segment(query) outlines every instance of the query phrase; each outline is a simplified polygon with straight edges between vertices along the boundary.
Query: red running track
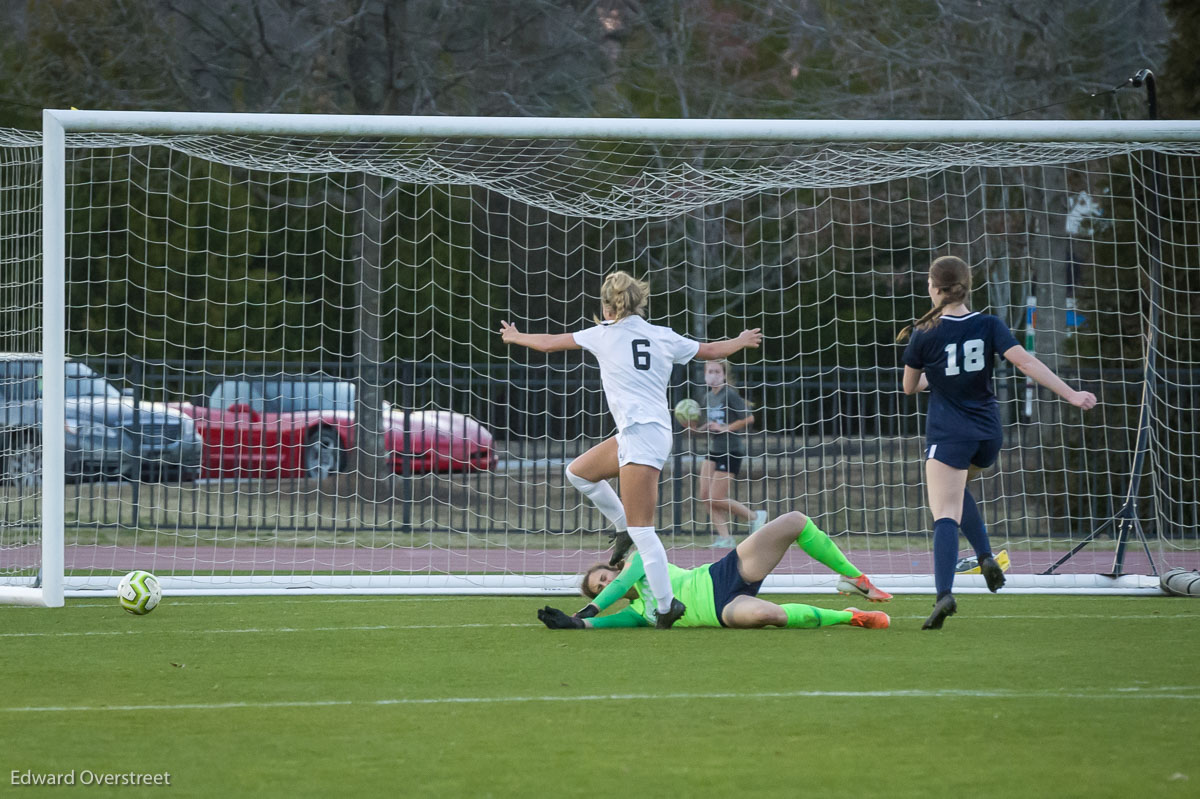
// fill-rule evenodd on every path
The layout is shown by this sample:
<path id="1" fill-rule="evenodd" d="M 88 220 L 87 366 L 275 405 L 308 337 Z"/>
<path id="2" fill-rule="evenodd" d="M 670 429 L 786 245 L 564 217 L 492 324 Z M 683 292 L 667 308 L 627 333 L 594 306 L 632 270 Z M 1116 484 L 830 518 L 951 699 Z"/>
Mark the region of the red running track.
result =
<path id="1" fill-rule="evenodd" d="M 136 568 L 166 574 L 339 572 L 363 574 L 528 573 L 577 574 L 609 555 L 606 551 L 487 549 L 279 547 L 275 546 L 128 548 L 83 545 L 66 547 L 66 569 L 122 573 Z M 931 553 L 913 553 L 855 550 L 846 554 L 865 573 L 901 573 L 930 574 L 933 566 Z M 1111 571 L 1114 557 L 1112 551 L 1083 549 L 1057 571 L 1064 574 L 1103 574 Z M 1040 574 L 1066 551 L 1010 551 L 1012 574 Z M 685 568 L 716 561 L 729 550 L 689 549 L 669 549 L 669 561 Z M 7 551 L 4 561 L 9 567 L 30 567 L 36 565 L 41 555 L 35 546 Z M 783 573 L 806 573 L 814 570 L 814 562 L 797 549 L 787 553 L 779 569 Z M 1150 574 L 1149 563 L 1141 546 L 1128 547 L 1123 568 L 1126 574 Z M 1200 569 L 1200 551 L 1172 551 L 1157 565 Z"/>

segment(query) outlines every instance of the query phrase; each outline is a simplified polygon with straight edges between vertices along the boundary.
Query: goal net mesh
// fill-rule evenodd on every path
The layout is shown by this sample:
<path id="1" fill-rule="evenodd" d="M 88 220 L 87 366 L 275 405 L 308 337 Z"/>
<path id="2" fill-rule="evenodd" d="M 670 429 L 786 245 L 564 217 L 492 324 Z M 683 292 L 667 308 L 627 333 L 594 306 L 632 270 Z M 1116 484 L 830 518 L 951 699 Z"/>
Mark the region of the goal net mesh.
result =
<path id="1" fill-rule="evenodd" d="M 932 588 L 931 522 L 923 490 L 923 398 L 903 395 L 897 332 L 929 306 L 924 279 L 932 258 L 954 253 L 975 267 L 971 307 L 994 314 L 1068 383 L 1095 392 L 1100 406 L 1084 415 L 1001 363 L 995 381 L 1006 437 L 998 464 L 972 485 L 996 551 L 1006 551 L 1015 585 L 1088 588 L 1113 568 L 1122 508 L 1134 483 L 1133 535 L 1122 557 L 1127 574 L 1197 566 L 1200 260 L 1199 143 L 820 143 L 539 140 L 345 140 L 259 136 L 67 135 L 65 312 L 41 308 L 41 137 L 0 130 L 0 333 L 4 355 L 0 582 L 24 584 L 38 579 L 42 480 L 63 480 L 67 590 L 105 589 L 134 567 L 155 572 L 170 589 L 571 590 L 583 568 L 606 557 L 608 523 L 563 476 L 570 459 L 614 433 L 594 360 L 581 351 L 545 355 L 503 345 L 497 329 L 504 319 L 529 332 L 564 333 L 593 324 L 602 277 L 621 268 L 651 282 L 650 320 L 702 341 L 762 328 L 763 347 L 734 357 L 735 385 L 755 416 L 731 496 L 753 510 L 810 514 L 864 571 L 904 591 Z M 710 441 L 677 428 L 674 454 L 664 470 L 656 525 L 674 563 L 689 567 L 721 557 L 699 481 Z M 41 474 L 36 421 L 43 312 L 67 327 L 66 474 Z M 795 548 L 768 586 L 831 589 L 834 577 Z M 704 396 L 702 363 L 677 368 L 668 402 Z M 1143 405 L 1148 411 L 1146 456 L 1136 458 Z M 1041 576 L 1077 544 L 1091 540 L 1078 554 Z"/>

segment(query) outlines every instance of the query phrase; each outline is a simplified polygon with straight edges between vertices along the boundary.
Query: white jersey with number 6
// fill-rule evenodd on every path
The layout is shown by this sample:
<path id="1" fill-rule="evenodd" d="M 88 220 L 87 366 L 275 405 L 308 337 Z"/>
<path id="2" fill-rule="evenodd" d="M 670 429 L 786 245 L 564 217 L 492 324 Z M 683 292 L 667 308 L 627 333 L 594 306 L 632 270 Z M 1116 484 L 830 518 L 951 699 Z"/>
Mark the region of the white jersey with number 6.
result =
<path id="1" fill-rule="evenodd" d="M 694 358 L 700 346 L 698 342 L 679 335 L 668 327 L 652 325 L 640 316 L 632 315 L 615 322 L 603 322 L 591 328 L 572 334 L 576 343 L 596 357 L 599 364 L 604 391 L 619 431 L 632 424 L 651 423 L 671 428 L 666 392 L 674 364 L 686 363 Z"/>

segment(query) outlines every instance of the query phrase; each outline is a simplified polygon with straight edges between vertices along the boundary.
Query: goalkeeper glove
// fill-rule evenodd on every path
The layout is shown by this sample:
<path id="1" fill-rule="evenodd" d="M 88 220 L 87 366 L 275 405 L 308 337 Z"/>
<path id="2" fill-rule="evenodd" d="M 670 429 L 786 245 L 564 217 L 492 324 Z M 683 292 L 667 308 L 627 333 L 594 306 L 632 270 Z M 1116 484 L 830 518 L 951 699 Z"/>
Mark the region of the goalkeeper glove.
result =
<path id="1" fill-rule="evenodd" d="M 538 619 L 544 623 L 549 629 L 584 629 L 586 626 L 583 620 L 572 617 L 559 610 L 546 605 L 545 607 L 537 612 Z"/>
<path id="2" fill-rule="evenodd" d="M 632 537 L 625 531 L 621 531 L 610 536 L 610 542 L 614 545 L 614 550 L 609 562 L 610 566 L 617 567 L 624 560 L 626 555 L 633 545 Z"/>
<path id="3" fill-rule="evenodd" d="M 594 604 L 589 603 L 582 609 L 573 614 L 573 618 L 580 619 L 590 618 L 598 615 L 600 611 Z"/>

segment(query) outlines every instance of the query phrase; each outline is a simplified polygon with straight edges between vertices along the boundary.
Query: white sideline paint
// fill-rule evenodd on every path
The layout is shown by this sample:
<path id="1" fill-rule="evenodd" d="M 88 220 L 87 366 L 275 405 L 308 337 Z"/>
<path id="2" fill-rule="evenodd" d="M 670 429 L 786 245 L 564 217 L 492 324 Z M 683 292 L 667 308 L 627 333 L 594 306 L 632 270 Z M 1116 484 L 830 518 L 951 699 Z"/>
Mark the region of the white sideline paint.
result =
<path id="1" fill-rule="evenodd" d="M 541 628 L 542 624 L 528 623 L 466 623 L 460 624 L 369 625 L 349 626 L 246 628 L 190 630 L 150 627 L 140 629 L 38 632 L 0 632 L 0 639 L 11 638 L 59 637 L 122 636 L 153 634 L 169 634 L 190 636 L 215 635 L 367 632 L 376 631 L 482 629 L 491 628 Z M 1068 620 L 1089 619 L 1110 621 L 1131 620 L 1139 621 L 1184 619 L 1200 621 L 1200 614 L 1192 613 L 1175 614 L 1083 614 L 1027 615 L 1008 614 L 996 615 L 972 615 L 963 619 L 967 621 L 986 620 Z M 889 614 L 893 620 L 923 620 L 926 614 L 905 616 Z"/>
<path id="2" fill-rule="evenodd" d="M 159 628 L 91 631 L 37 632 L 15 633 L 0 633 L 0 638 L 118 636 L 162 633 L 186 635 L 269 634 L 405 630 L 451 629 L 538 627 L 543 625 L 526 623 L 470 623 L 447 625 L 385 625 L 339 626 L 304 628 L 252 628 L 196 630 L 174 630 Z"/>
<path id="3" fill-rule="evenodd" d="M 448 602 L 452 601 L 477 600 L 478 597 L 468 595 L 448 596 L 418 595 L 389 595 L 357 595 L 341 598 L 332 598 L 322 595 L 293 599 L 278 599 L 271 604 L 310 604 L 355 603 L 384 602 L 394 603 L 415 602 Z M 260 601 L 257 597 L 240 600 L 235 599 L 219 601 L 212 600 L 204 602 L 205 597 L 172 597 L 179 599 L 200 599 L 189 606 L 198 608 L 202 607 L 240 605 Z M 112 602 L 79 603 L 71 602 L 71 609 L 86 608 L 112 608 Z"/>
<path id="4" fill-rule="evenodd" d="M 617 694 L 552 696 L 394 698 L 377 700 L 299 700 L 295 701 L 196 703 L 152 705 L 0 707 L 0 713 L 127 712 L 287 708 L 370 707 L 459 704 L 492 704 L 556 702 L 715 700 L 724 699 L 741 700 L 831 698 L 867 699 L 874 698 L 957 699 L 1076 699 L 1089 701 L 1122 699 L 1181 700 L 1200 700 L 1200 686 L 1176 686 L 1150 687 L 1134 686 L 1100 691 L 1072 690 L 1057 691 L 1015 690 L 996 690 L 980 691 L 948 689 L 942 690 L 846 691 L 733 692 L 649 694 Z"/>

